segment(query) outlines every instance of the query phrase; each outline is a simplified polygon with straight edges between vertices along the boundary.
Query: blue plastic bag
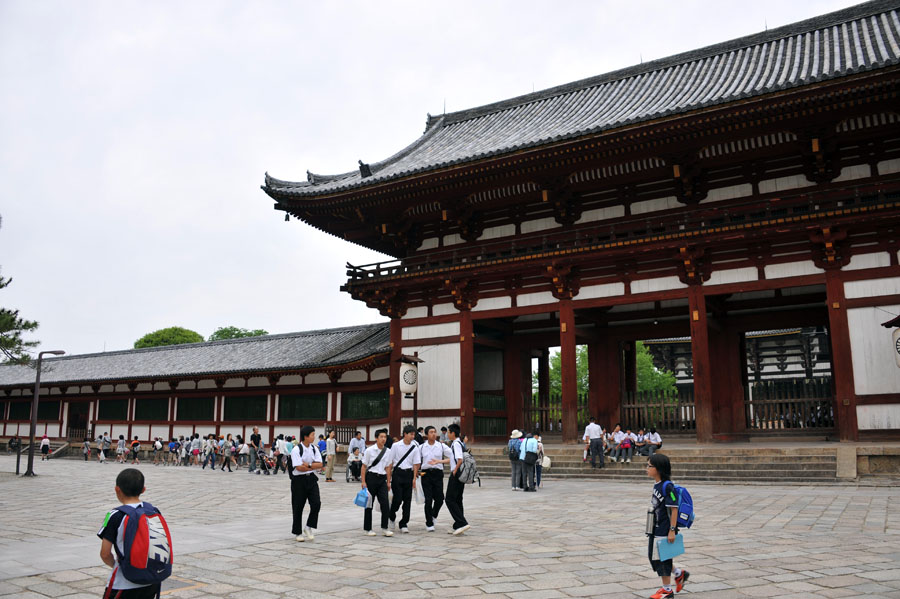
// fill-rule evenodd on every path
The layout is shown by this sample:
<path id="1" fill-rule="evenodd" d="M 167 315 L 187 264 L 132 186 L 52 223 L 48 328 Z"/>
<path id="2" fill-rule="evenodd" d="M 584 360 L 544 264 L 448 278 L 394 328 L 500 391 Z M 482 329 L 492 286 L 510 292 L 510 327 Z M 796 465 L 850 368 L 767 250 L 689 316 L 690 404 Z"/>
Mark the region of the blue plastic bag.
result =
<path id="1" fill-rule="evenodd" d="M 365 508 L 367 506 L 369 499 L 369 494 L 367 489 L 360 489 L 360 490 L 355 497 L 354 502 L 355 505 Z"/>

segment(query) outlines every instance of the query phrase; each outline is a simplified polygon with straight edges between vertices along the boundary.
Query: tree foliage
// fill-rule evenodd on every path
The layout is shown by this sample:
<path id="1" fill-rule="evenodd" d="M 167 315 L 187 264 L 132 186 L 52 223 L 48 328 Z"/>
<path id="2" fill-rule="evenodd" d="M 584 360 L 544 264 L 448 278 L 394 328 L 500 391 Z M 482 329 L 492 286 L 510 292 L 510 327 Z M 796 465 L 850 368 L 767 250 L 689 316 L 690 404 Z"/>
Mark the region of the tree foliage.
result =
<path id="1" fill-rule="evenodd" d="M 149 333 L 134 342 L 134 349 L 204 342 L 203 336 L 194 331 L 180 327 L 169 327 Z"/>
<path id="2" fill-rule="evenodd" d="M 676 390 L 674 373 L 655 368 L 649 349 L 639 340 L 636 344 L 636 357 L 637 383 L 639 391 L 661 391 L 674 393 Z M 576 362 L 577 392 L 580 394 L 589 392 L 588 345 L 578 345 L 576 351 Z M 549 363 L 549 384 L 551 396 L 561 395 L 561 356 L 559 350 L 550 354 Z M 533 392 L 537 394 L 539 384 L 537 371 L 532 372 L 532 382 Z"/>
<path id="3" fill-rule="evenodd" d="M 0 308 L 0 352 L 5 363 L 28 364 L 31 360 L 28 351 L 38 345 L 38 341 L 27 341 L 23 339 L 23 333 L 31 332 L 37 329 L 40 324 L 36 321 L 25 320 L 19 316 L 19 311 L 14 309 Z M 0 276 L 0 289 L 7 287 L 13 279 L 6 279 Z"/>
<path id="4" fill-rule="evenodd" d="M 256 329 L 250 330 L 233 326 L 227 326 L 225 327 L 220 327 L 209 336 L 208 341 L 214 341 L 269 335 L 268 331 L 261 329 Z"/>

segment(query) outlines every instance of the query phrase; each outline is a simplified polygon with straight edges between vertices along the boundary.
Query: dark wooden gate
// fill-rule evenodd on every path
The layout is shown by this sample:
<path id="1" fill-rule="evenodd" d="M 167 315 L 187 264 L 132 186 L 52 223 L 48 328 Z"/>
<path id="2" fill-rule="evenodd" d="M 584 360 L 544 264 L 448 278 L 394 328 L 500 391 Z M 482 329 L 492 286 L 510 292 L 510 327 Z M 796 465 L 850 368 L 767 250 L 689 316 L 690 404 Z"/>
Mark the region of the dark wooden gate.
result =
<path id="1" fill-rule="evenodd" d="M 795 434 L 800 431 L 825 433 L 834 429 L 833 395 L 831 377 L 813 379 L 767 381 L 750 384 L 745 389 L 744 411 L 748 431 L 771 433 L 780 432 Z"/>
<path id="2" fill-rule="evenodd" d="M 525 397 L 524 406 L 524 415 L 525 429 L 528 433 L 538 428 L 543 434 L 560 434 L 563 416 L 561 394 L 550 394 L 547 398 L 542 398 L 537 394 Z M 577 397 L 577 403 L 576 424 L 579 429 L 583 429 L 587 425 L 589 417 L 588 393 L 580 393 Z"/>
<path id="3" fill-rule="evenodd" d="M 626 393 L 621 403 L 621 425 L 630 427 L 634 431 L 643 428 L 655 427 L 658 432 L 666 432 L 670 433 L 696 430 L 693 387 L 685 387 L 675 391 L 643 391 Z M 610 427 L 616 423 L 608 423 Z M 600 423 L 605 427 L 606 423 Z"/>

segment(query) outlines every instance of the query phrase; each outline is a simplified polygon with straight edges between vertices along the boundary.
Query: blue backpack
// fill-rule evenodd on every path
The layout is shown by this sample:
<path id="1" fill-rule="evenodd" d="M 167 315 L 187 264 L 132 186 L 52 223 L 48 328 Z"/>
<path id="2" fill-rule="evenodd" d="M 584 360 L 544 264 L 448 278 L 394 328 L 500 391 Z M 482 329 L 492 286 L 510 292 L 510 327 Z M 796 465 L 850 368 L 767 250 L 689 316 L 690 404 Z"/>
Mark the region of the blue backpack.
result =
<path id="1" fill-rule="evenodd" d="M 680 528 L 690 528 L 694 522 L 695 516 L 692 498 L 687 489 L 681 486 L 671 483 L 674 489 L 678 502 L 678 509 L 677 526 Z"/>
<path id="2" fill-rule="evenodd" d="M 141 506 L 135 507 L 124 505 L 116 508 L 125 514 L 123 543 L 124 551 L 118 562 L 118 566 L 127 580 L 137 584 L 148 585 L 160 583 L 171 575 L 173 558 L 171 537 L 166 521 L 156 508 L 144 501 Z"/>

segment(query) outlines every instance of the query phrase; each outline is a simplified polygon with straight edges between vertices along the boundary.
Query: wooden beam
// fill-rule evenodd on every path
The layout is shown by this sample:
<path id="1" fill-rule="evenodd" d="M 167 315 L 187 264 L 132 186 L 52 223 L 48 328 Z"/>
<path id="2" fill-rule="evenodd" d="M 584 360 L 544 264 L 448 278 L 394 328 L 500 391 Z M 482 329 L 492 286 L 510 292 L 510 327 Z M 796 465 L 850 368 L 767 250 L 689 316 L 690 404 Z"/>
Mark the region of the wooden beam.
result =
<path id="1" fill-rule="evenodd" d="M 833 380 L 835 395 L 835 413 L 840 441 L 858 441 L 859 435 L 857 422 L 855 389 L 846 301 L 843 282 L 839 279 L 839 271 L 833 269 L 826 272 L 827 311 L 829 320 L 829 334 L 831 342 L 831 353 Z"/>
<path id="2" fill-rule="evenodd" d="M 698 442 L 705 443 L 713 442 L 713 392 L 707 317 L 705 299 L 701 285 L 691 285 L 688 290 L 690 328 L 691 332 L 695 411 L 697 438 Z"/>

